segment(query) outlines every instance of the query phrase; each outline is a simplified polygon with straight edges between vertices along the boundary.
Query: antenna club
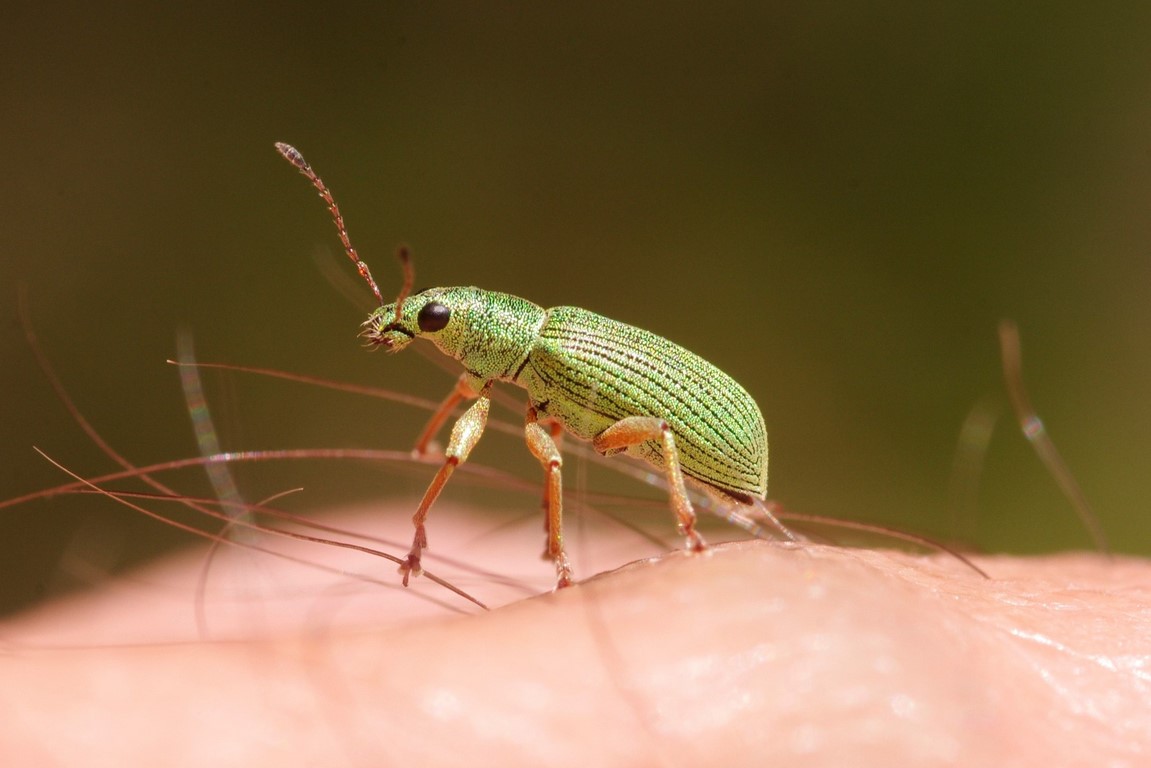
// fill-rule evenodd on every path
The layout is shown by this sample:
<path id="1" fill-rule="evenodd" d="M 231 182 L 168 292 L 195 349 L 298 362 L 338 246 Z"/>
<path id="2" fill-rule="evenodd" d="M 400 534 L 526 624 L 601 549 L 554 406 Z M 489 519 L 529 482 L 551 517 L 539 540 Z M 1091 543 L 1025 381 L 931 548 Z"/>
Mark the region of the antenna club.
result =
<path id="1" fill-rule="evenodd" d="M 283 142 L 276 142 L 275 147 L 280 154 L 291 163 L 303 172 L 309 171 L 310 167 L 300 152 L 292 146 Z"/>

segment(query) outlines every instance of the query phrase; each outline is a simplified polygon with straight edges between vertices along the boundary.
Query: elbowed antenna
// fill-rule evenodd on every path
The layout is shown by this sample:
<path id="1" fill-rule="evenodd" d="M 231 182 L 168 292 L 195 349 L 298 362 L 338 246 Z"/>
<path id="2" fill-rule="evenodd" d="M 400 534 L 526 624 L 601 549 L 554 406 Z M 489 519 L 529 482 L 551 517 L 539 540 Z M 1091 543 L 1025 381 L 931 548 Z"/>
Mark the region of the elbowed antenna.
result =
<path id="1" fill-rule="evenodd" d="M 366 281 L 380 305 L 384 304 L 380 291 L 366 264 L 360 257 L 350 241 L 343 218 L 331 193 L 325 184 L 315 173 L 299 151 L 290 145 L 278 141 L 275 146 L 279 153 L 309 179 L 327 206 L 336 226 L 340 240 L 347 255 L 356 266 L 362 278 Z M 405 285 L 410 289 L 412 277 L 410 261 L 406 261 L 404 269 L 405 273 Z M 401 303 L 406 291 L 401 291 Z"/>

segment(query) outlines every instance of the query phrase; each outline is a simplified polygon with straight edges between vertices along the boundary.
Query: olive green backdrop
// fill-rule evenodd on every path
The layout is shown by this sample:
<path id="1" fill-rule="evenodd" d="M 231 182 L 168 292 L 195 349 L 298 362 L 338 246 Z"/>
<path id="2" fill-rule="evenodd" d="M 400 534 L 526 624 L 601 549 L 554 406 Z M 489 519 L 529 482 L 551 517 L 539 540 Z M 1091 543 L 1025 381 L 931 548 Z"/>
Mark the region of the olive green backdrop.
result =
<path id="1" fill-rule="evenodd" d="M 418 355 L 368 356 L 354 338 L 361 313 L 317 268 L 336 243 L 319 201 L 271 148 L 276 139 L 296 144 L 337 192 L 354 238 L 387 295 L 398 283 L 390 252 L 401 240 L 414 247 L 419 284 L 481 284 L 550 305 L 574 303 L 669 336 L 728 370 L 760 401 L 771 435 L 771 496 L 800 511 L 891 523 L 996 550 L 1036 552 L 1091 544 L 1005 409 L 995 327 L 1006 316 L 1020 323 L 1030 394 L 1118 550 L 1151 554 L 1149 281 L 1151 268 L 1151 5 L 1144 3 L 891 2 L 650 4 L 426 3 L 200 3 L 185 11 L 154 4 L 8 4 L 0 49 L 3 173 L 0 177 L 0 499 L 52 485 L 62 476 L 31 451 L 34 444 L 86 475 L 110 467 L 69 419 L 36 366 L 16 322 L 17 285 L 24 283 L 39 339 L 81 408 L 106 438 L 138 464 L 196 454 L 175 371 L 167 365 L 180 327 L 193 331 L 200 358 L 277 367 L 440 398 L 452 380 Z M 208 378 L 226 448 L 345 446 L 408 448 L 423 416 L 402 407 L 236 376 Z M 69 583 L 66 554 L 106 551 L 110 566 L 138 556 L 141 538 L 178 542 L 180 536 L 96 499 L 68 499 L 0 511 L 0 564 L 6 608 Z M 291 464 L 273 481 L 238 474 L 252 496 L 303 483 L 313 504 L 420 491 L 428 475 Z M 973 504 L 953 505 L 952 471 L 961 424 L 978 402 L 1000 410 Z M 516 441 L 489 437 L 473 458 L 535 476 L 536 464 Z M 205 492 L 197 476 L 172 481 L 191 492 Z"/>

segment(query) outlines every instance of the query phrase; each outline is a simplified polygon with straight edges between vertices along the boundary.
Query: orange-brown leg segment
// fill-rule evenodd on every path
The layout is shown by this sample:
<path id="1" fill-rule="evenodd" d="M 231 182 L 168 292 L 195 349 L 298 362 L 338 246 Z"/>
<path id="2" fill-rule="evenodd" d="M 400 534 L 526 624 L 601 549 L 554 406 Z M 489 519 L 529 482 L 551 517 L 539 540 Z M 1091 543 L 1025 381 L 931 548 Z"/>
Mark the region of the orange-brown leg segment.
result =
<path id="1" fill-rule="evenodd" d="M 420 434 L 412 451 L 413 457 L 419 459 L 424 458 L 427 454 L 428 446 L 453 410 L 458 404 L 467 399 L 474 399 L 479 396 L 468 383 L 466 374 L 461 374 L 453 389 L 432 415 Z"/>
<path id="2" fill-rule="evenodd" d="M 661 442 L 672 510 L 677 519 L 680 532 L 685 536 L 687 549 L 694 552 L 702 551 L 706 546 L 702 537 L 695 529 L 696 516 L 685 487 L 677 449 L 671 428 L 664 420 L 657 417 L 634 416 L 621 419 L 596 436 L 593 441 L 594 449 L 603 454 L 615 453 L 650 440 Z"/>
<path id="3" fill-rule="evenodd" d="M 525 438 L 529 449 L 544 468 L 546 479 L 547 533 L 547 554 L 555 565 L 557 578 L 556 589 L 571 586 L 573 577 L 571 567 L 563 546 L 562 523 L 562 457 L 553 435 L 538 422 L 538 415 L 534 408 L 528 407 L 525 428 Z M 553 423 L 552 430 L 558 426 Z"/>
<path id="4" fill-rule="evenodd" d="M 422 552 L 427 546 L 425 522 L 430 509 L 457 466 L 464 463 L 481 436 L 485 427 L 490 406 L 490 400 L 485 387 L 474 404 L 458 419 L 453 428 L 443 464 L 429 486 L 412 520 L 415 527 L 413 542 L 407 557 L 400 567 L 404 586 L 408 585 L 410 576 L 418 576 L 423 572 L 420 563 Z"/>
<path id="5" fill-rule="evenodd" d="M 539 420 L 540 426 L 546 429 L 558 452 L 562 452 L 562 444 L 563 426 L 557 420 L 548 417 Z M 545 534 L 550 534 L 551 522 L 549 513 L 551 496 L 546 475 L 545 484 L 539 508 L 544 512 L 543 523 Z M 546 559 L 553 559 L 546 546 L 542 556 Z M 530 412 L 528 420 L 533 420 Z M 537 419 L 539 412 L 535 412 Z"/>

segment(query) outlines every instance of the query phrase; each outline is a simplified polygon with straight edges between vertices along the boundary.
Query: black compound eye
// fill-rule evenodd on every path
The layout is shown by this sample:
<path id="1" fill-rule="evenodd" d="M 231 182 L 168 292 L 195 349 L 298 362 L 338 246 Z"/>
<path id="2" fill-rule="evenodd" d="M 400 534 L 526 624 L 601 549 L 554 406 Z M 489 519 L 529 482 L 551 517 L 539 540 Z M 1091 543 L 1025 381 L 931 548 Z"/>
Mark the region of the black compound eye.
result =
<path id="1" fill-rule="evenodd" d="M 447 305 L 435 301 L 425 304 L 420 310 L 417 319 L 419 329 L 423 332 L 434 332 L 442 329 L 449 323 L 451 311 Z"/>

